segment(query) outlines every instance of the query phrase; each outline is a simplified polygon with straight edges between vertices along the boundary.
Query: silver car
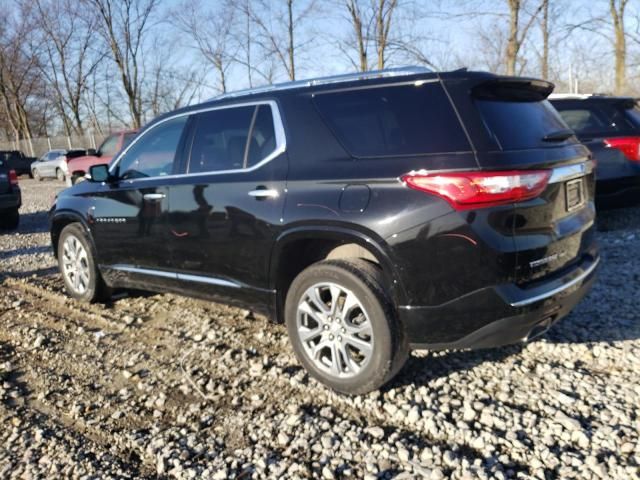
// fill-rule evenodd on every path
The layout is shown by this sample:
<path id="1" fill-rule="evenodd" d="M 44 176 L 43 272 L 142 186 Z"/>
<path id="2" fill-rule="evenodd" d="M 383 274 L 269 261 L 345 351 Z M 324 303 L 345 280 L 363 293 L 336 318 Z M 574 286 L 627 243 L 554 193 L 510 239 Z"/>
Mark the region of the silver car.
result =
<path id="1" fill-rule="evenodd" d="M 63 149 L 55 149 L 47 152 L 35 162 L 31 163 L 31 172 L 34 179 L 41 180 L 44 178 L 56 178 L 61 181 L 64 181 L 67 176 L 68 172 L 66 153 L 67 151 Z"/>

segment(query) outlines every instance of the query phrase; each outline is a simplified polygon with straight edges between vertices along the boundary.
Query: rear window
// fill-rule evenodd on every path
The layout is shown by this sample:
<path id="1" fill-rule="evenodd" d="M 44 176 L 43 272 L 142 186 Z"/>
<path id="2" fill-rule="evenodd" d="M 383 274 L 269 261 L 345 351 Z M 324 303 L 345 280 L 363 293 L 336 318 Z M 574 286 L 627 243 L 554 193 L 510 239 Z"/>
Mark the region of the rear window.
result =
<path id="1" fill-rule="evenodd" d="M 475 103 L 480 112 L 487 129 L 503 150 L 514 150 L 554 146 L 564 142 L 548 142 L 542 139 L 546 136 L 559 131 L 568 129 L 568 127 L 554 108 L 547 100 L 539 101 L 516 101 L 486 100 L 476 99 Z M 565 142 L 575 142 L 574 138 L 570 137 Z"/>
<path id="2" fill-rule="evenodd" d="M 623 133 L 636 128 L 640 127 L 640 112 L 637 107 L 628 108 L 627 104 L 615 102 L 591 102 L 583 101 L 579 104 L 558 102 L 554 104 L 565 121 L 578 135 L 599 135 Z"/>
<path id="3" fill-rule="evenodd" d="M 470 147 L 461 125 L 440 83 L 431 82 L 419 85 L 413 84 L 409 85 L 371 88 L 315 94 L 314 99 L 316 107 L 338 139 L 349 153 L 356 157 L 368 157 L 397 156 L 469 151 Z"/>
<path id="4" fill-rule="evenodd" d="M 627 114 L 633 123 L 637 128 L 640 128 L 640 108 L 637 103 L 634 107 L 627 110 Z"/>

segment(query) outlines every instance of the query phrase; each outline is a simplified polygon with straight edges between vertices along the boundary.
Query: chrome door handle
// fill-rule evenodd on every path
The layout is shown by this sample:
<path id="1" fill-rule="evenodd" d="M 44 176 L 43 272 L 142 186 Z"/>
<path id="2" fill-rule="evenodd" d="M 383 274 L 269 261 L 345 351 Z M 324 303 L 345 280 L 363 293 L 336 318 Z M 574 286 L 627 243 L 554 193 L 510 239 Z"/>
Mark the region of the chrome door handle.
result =
<path id="1" fill-rule="evenodd" d="M 278 190 L 274 189 L 257 189 L 248 192 L 248 195 L 257 199 L 271 198 L 275 198 L 279 196 L 279 194 Z"/>
<path id="2" fill-rule="evenodd" d="M 148 193 L 143 195 L 143 199 L 152 201 L 164 199 L 166 195 L 162 193 Z"/>

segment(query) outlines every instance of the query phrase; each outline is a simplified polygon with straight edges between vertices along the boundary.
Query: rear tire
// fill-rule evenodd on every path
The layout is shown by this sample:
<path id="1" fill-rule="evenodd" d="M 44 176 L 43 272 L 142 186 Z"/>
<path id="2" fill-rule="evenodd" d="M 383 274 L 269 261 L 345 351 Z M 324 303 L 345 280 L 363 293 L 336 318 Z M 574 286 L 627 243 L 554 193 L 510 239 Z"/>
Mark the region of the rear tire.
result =
<path id="1" fill-rule="evenodd" d="M 65 175 L 63 171 L 59 168 L 57 168 L 56 171 L 56 178 L 60 181 L 65 181 Z"/>
<path id="2" fill-rule="evenodd" d="M 0 211 L 0 228 L 10 230 L 14 230 L 18 228 L 20 219 L 18 207 L 13 209 L 6 209 Z"/>
<path id="3" fill-rule="evenodd" d="M 406 335 L 396 315 L 393 303 L 385 290 L 381 270 L 371 263 L 360 259 L 322 261 L 307 268 L 294 279 L 288 292 L 285 307 L 285 321 L 292 346 L 298 359 L 312 377 L 335 390 L 347 394 L 363 394 L 379 388 L 393 378 L 405 363 L 409 352 Z"/>
<path id="4" fill-rule="evenodd" d="M 97 267 L 95 260 L 95 253 L 88 235 L 82 225 L 78 223 L 73 223 L 65 226 L 60 235 L 58 243 L 58 261 L 67 292 L 72 298 L 85 302 L 106 301 L 111 295 L 111 291 L 105 283 Z"/>

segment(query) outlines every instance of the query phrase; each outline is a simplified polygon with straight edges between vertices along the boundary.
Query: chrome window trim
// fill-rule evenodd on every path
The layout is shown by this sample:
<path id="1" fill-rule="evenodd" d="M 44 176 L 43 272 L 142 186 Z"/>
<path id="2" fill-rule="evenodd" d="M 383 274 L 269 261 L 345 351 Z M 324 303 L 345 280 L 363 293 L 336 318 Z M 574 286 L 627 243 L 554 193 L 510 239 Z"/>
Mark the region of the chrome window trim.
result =
<path id="1" fill-rule="evenodd" d="M 154 181 L 159 179 L 206 176 L 236 173 L 249 172 L 256 170 L 280 155 L 286 152 L 286 137 L 283 123 L 279 108 L 277 104 L 274 100 L 260 100 L 262 101 L 246 102 L 210 107 L 184 112 L 167 117 L 157 123 L 136 138 L 114 159 L 109 167 L 109 173 L 112 174 L 120 161 L 135 144 L 149 132 L 153 131 L 156 127 L 168 121 L 185 116 L 195 115 L 212 111 L 251 106 L 270 105 L 274 124 L 274 129 L 276 137 L 276 148 L 268 155 L 259 162 L 251 167 L 247 168 L 223 170 L 208 172 L 185 173 L 139 178 L 123 181 L 128 184 L 147 181 Z"/>
<path id="2" fill-rule="evenodd" d="M 580 163 L 564 166 L 554 168 L 548 183 L 550 184 L 557 183 L 561 183 L 572 179 L 581 177 L 590 174 L 593 170 L 593 160 L 588 160 Z"/>
<path id="3" fill-rule="evenodd" d="M 510 303 L 511 307 L 523 307 L 556 295 L 572 287 L 587 278 L 597 267 L 600 261 L 600 257 L 598 257 L 589 267 L 578 276 L 565 284 L 544 293 L 516 302 Z"/>

